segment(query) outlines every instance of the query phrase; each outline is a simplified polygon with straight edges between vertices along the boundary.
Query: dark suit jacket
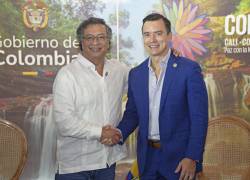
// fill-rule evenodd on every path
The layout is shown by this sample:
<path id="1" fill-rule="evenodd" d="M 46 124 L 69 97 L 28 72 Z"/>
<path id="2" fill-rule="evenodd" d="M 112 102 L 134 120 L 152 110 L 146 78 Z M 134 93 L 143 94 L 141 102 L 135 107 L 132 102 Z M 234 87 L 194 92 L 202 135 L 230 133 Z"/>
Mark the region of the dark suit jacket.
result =
<path id="1" fill-rule="evenodd" d="M 187 157 L 198 161 L 197 166 L 197 172 L 202 170 L 202 160 L 207 129 L 208 121 L 208 102 L 207 93 L 200 66 L 195 62 L 183 57 L 177 57 L 171 54 L 167 67 L 161 96 L 159 119 L 160 140 L 162 149 L 161 166 L 167 177 L 171 177 L 176 176 L 174 172 L 179 162 L 185 157 Z M 128 99 L 125 112 L 122 120 L 118 126 L 122 133 L 124 141 L 138 126 L 137 149 L 137 157 L 140 174 L 143 174 L 146 161 L 148 142 L 149 108 L 149 103 L 148 84 L 149 80 L 148 63 L 148 58 L 141 64 L 131 70 L 129 76 Z"/>

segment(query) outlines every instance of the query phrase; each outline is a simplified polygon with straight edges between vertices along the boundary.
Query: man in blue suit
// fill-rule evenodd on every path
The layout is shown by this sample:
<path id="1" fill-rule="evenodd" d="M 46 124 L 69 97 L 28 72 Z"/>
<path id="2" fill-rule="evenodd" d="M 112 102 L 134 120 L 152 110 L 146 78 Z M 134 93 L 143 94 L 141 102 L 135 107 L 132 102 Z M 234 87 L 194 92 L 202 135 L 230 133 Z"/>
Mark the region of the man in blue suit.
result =
<path id="1" fill-rule="evenodd" d="M 137 158 L 140 176 L 141 180 L 153 180 L 164 179 L 173 180 L 177 179 L 182 180 L 189 180 L 194 179 L 196 173 L 202 170 L 202 160 L 207 130 L 208 120 L 208 99 L 205 85 L 199 64 L 184 57 L 177 57 L 172 54 L 168 44 L 171 42 L 171 25 L 169 20 L 160 14 L 153 13 L 143 19 L 142 33 L 145 48 L 149 56 L 143 63 L 131 70 L 129 75 L 128 100 L 122 121 L 119 123 L 118 128 L 121 132 L 124 140 L 138 127 L 137 151 Z"/>

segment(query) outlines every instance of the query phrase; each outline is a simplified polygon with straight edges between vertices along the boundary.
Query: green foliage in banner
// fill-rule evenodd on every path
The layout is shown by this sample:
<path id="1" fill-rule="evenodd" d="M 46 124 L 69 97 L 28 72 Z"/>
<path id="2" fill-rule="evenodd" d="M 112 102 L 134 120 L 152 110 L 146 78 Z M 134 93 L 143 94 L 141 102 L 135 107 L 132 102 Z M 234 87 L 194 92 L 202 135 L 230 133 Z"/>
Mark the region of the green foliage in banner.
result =
<path id="1" fill-rule="evenodd" d="M 238 5 L 236 9 L 237 9 L 236 14 L 250 14 L 250 1 L 248 0 L 241 0 L 239 5 Z"/>
<path id="2" fill-rule="evenodd" d="M 0 25 L 0 36 L 5 37 L 9 37 L 13 35 L 14 33 L 17 37 L 21 37 L 24 33 L 24 29 L 22 19 L 22 15 L 20 9 L 18 5 L 13 3 L 12 1 L 0 0 L 0 20 L 1 18 Z"/>

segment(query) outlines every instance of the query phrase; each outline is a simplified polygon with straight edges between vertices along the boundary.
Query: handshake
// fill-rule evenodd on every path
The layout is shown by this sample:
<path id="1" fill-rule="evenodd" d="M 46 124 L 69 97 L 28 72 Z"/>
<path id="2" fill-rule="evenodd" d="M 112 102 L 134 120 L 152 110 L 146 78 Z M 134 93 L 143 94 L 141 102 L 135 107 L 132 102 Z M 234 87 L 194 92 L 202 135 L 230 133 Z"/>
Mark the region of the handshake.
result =
<path id="1" fill-rule="evenodd" d="M 115 145 L 120 142 L 120 141 L 122 138 L 121 132 L 116 128 L 113 127 L 109 125 L 102 127 L 102 132 L 101 136 L 100 141 L 102 144 L 108 145 L 110 146 Z"/>

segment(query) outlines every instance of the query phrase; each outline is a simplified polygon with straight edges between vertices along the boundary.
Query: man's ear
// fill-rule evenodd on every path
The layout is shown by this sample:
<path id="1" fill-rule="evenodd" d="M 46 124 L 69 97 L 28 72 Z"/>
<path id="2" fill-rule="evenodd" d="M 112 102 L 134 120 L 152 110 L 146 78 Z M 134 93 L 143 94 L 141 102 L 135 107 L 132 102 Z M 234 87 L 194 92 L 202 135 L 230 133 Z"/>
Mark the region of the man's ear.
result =
<path id="1" fill-rule="evenodd" d="M 113 40 L 109 39 L 108 44 L 108 51 L 110 51 L 112 46 L 112 41 Z"/>

